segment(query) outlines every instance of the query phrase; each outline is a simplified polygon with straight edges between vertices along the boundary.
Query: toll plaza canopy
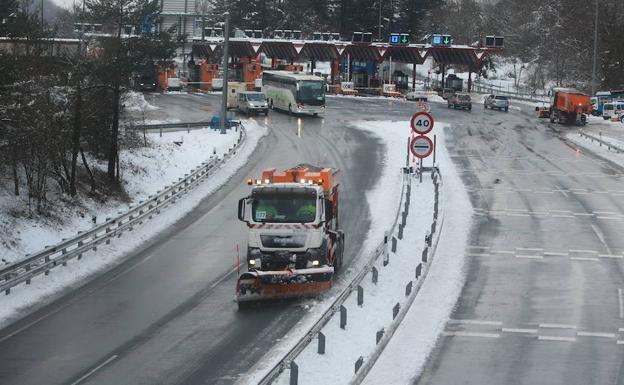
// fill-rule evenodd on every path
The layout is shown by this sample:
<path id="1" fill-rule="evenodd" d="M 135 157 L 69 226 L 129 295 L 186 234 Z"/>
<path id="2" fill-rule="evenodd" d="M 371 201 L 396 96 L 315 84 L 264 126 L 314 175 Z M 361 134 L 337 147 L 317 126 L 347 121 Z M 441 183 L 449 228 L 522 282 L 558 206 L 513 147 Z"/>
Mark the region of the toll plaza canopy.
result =
<path id="1" fill-rule="evenodd" d="M 208 59 L 212 56 L 213 52 L 213 50 L 210 45 L 211 44 L 205 43 L 193 43 L 191 53 L 194 57 L 199 58 L 203 57 L 204 59 Z"/>
<path id="2" fill-rule="evenodd" d="M 277 58 L 286 60 L 289 62 L 293 62 L 297 58 L 298 54 L 293 43 L 289 41 L 263 41 L 259 47 L 257 52 L 258 54 L 263 53 L 270 58 Z"/>
<path id="3" fill-rule="evenodd" d="M 274 39 L 268 40 L 248 38 L 234 38 L 230 40 L 229 56 L 233 58 L 254 58 L 260 53 L 265 53 L 268 57 L 284 59 L 290 61 L 298 61 L 307 60 L 319 62 L 330 62 L 347 59 L 366 62 L 380 62 L 390 60 L 397 62 L 416 64 L 422 64 L 430 56 L 439 64 L 444 66 L 451 65 L 464 65 L 474 69 L 479 69 L 488 55 L 502 52 L 502 48 L 491 48 L 461 45 L 448 46 L 432 46 L 427 44 L 391 45 L 384 43 L 376 43 L 366 44 L 341 41 L 278 40 Z M 210 44 L 212 61 L 222 56 L 223 38 L 210 37 L 205 40 Z M 197 50 L 208 51 L 205 47 Z"/>
<path id="4" fill-rule="evenodd" d="M 340 56 L 336 45 L 328 43 L 323 43 L 313 42 L 311 43 L 305 43 L 301 49 L 297 58 L 297 60 L 313 60 L 319 62 L 329 62 L 338 60 Z"/>
<path id="5" fill-rule="evenodd" d="M 408 46 L 391 46 L 383 51 L 382 60 L 388 60 L 390 59 L 395 62 L 408 63 L 423 64 L 427 56 L 427 51 L 425 48 Z"/>
<path id="6" fill-rule="evenodd" d="M 369 62 L 380 62 L 382 58 L 380 51 L 377 47 L 371 45 L 361 44 L 353 44 L 351 45 L 347 45 L 341 55 L 341 58 L 347 58 L 351 60 Z"/>

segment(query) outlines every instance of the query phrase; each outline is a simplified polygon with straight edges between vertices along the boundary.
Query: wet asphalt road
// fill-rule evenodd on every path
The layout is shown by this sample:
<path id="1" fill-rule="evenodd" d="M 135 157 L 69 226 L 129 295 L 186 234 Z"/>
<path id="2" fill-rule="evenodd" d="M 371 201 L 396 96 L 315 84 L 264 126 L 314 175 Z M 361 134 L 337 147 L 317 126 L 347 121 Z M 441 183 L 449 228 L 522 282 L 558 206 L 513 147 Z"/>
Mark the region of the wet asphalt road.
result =
<path id="1" fill-rule="evenodd" d="M 620 384 L 620 368 L 623 361 L 620 329 L 624 324 L 618 290 L 624 288 L 622 272 L 624 199 L 623 171 L 583 153 L 577 153 L 531 115 L 530 107 L 521 106 L 524 111 L 484 111 L 476 105 L 472 112 L 448 111 L 444 105 L 432 103 L 435 119 L 451 123 L 446 142 L 466 184 L 476 213 L 467 255 L 467 281 L 455 311 L 417 384 Z M 354 257 L 369 224 L 364 195 L 379 175 L 380 148 L 376 140 L 348 127 L 351 120 L 408 119 L 415 105 L 374 99 L 328 99 L 329 108 L 324 119 L 302 119 L 271 113 L 267 122 L 272 129 L 246 167 L 237 173 L 227 185 L 201 203 L 196 210 L 110 272 L 12 326 L 0 331 L 0 384 L 70 384 L 87 375 L 82 384 L 232 384 L 306 313 L 296 302 L 239 313 L 232 301 L 235 281 L 234 245 L 245 241 L 244 226 L 235 219 L 236 200 L 247 194 L 246 178 L 269 166 L 288 167 L 300 162 L 328 164 L 343 169 L 342 222 L 348 235 L 347 260 Z M 169 106 L 170 117 L 192 121 L 210 119 L 219 100 L 214 96 L 168 95 L 155 98 L 154 103 Z"/>
<path id="2" fill-rule="evenodd" d="M 465 182 L 475 209 L 475 222 L 467 250 L 467 279 L 456 308 L 422 374 L 415 384 L 620 384 L 624 382 L 621 370 L 624 359 L 624 312 L 622 301 L 624 239 L 621 235 L 624 228 L 624 171 L 583 151 L 579 152 L 565 144 L 543 123 L 538 123 L 529 115 L 509 114 L 509 119 L 494 117 L 497 112 L 487 112 L 493 117 L 486 125 L 474 120 L 453 124 L 447 144 Z M 556 130 L 574 130 L 557 126 Z"/>
<path id="3" fill-rule="evenodd" d="M 346 264 L 355 256 L 369 225 L 365 193 L 379 176 L 381 148 L 377 140 L 349 127 L 349 119 L 382 119 L 393 114 L 409 116 L 414 104 L 366 102 L 339 99 L 327 112 L 325 118 L 298 118 L 276 113 L 256 119 L 270 127 L 270 131 L 246 166 L 234 175 L 228 184 L 203 201 L 195 210 L 109 272 L 0 332 L 0 384 L 72 384 L 76 382 L 94 384 L 230 384 L 258 361 L 306 312 L 297 302 L 265 307 L 252 312 L 239 313 L 233 300 L 236 275 L 234 268 L 237 243 L 244 250 L 246 239 L 246 227 L 236 219 L 237 200 L 248 194 L 247 178 L 261 173 L 267 167 L 287 168 L 303 162 L 341 168 L 341 222 L 347 236 Z M 169 117 L 187 121 L 208 120 L 219 101 L 217 96 L 166 95 L 150 97 L 152 103 L 167 107 Z M 154 113 L 151 119 L 165 118 L 161 113 Z"/>

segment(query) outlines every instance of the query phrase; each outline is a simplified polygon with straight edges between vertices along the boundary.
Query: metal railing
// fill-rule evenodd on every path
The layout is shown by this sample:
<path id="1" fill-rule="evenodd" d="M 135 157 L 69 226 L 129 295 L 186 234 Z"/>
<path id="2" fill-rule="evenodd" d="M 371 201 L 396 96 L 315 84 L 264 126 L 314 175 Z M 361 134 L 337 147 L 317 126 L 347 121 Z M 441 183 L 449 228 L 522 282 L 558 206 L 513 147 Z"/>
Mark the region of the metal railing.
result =
<path id="1" fill-rule="evenodd" d="M 485 93 L 489 93 L 504 96 L 508 96 L 514 99 L 529 101 L 540 102 L 548 102 L 550 97 L 546 94 L 532 93 L 528 92 L 524 92 L 505 90 L 500 87 L 495 85 L 482 82 L 475 81 L 472 85 L 473 92 Z"/>
<path id="2" fill-rule="evenodd" d="M 197 122 L 184 122 L 168 123 L 156 124 L 134 125 L 128 127 L 133 130 L 148 131 L 172 131 L 185 130 L 207 128 L 218 128 L 214 125 L 219 123 L 218 122 L 208 121 L 201 121 Z M 239 121 L 231 121 L 231 127 L 237 127 L 242 123 Z"/>
<path id="3" fill-rule="evenodd" d="M 13 287 L 22 283 L 30 284 L 32 278 L 41 274 L 48 275 L 52 269 L 60 265 L 65 266 L 69 260 L 74 258 L 81 259 L 83 254 L 91 250 L 96 251 L 98 246 L 102 244 L 109 244 L 112 238 L 119 237 L 126 231 L 132 231 L 134 227 L 150 219 L 164 208 L 175 202 L 179 197 L 188 192 L 227 161 L 231 157 L 235 154 L 246 139 L 246 131 L 242 124 L 237 142 L 220 158 L 214 155 L 173 184 L 142 201 L 135 207 L 131 206 L 129 210 L 114 218 L 107 218 L 105 222 L 87 231 L 79 232 L 76 236 L 44 249 L 32 255 L 28 255 L 25 259 L 0 269 L 0 291 L 4 291 L 8 295 Z"/>
<path id="4" fill-rule="evenodd" d="M 602 138 L 602 133 L 599 133 L 599 137 L 587 133 L 582 130 L 579 131 L 579 136 L 584 137 L 592 141 L 592 142 L 596 141 L 597 142 L 602 146 L 602 145 L 606 146 L 609 150 L 613 149 L 619 153 L 620 153 L 624 152 L 624 148 L 609 142 L 603 139 Z"/>
<path id="5" fill-rule="evenodd" d="M 377 246 L 362 269 L 322 315 L 309 330 L 281 360 L 259 381 L 258 385 L 268 385 L 273 383 L 280 375 L 296 358 L 303 351 L 340 309 L 353 292 L 357 289 L 360 284 L 372 269 L 380 256 L 384 255 L 388 250 L 388 244 L 390 236 L 395 232 L 403 209 L 404 202 L 408 195 L 409 174 L 404 173 L 400 200 L 393 224 L 386 234 L 383 241 Z M 439 175 L 438 169 L 431 169 L 433 175 Z M 408 307 L 402 311 L 403 314 L 402 319 L 407 311 Z M 393 334 L 384 337 L 388 340 Z M 420 284 L 414 292 L 416 294 L 420 286 Z M 437 219 L 437 202 L 436 204 L 436 221 Z"/>

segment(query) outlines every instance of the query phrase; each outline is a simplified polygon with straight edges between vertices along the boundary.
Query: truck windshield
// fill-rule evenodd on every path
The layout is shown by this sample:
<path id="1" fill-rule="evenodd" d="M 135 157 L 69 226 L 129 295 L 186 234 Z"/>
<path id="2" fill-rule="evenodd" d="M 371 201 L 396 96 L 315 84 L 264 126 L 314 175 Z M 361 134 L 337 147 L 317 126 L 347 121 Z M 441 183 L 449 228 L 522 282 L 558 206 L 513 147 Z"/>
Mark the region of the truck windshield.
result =
<path id="1" fill-rule="evenodd" d="M 252 217 L 255 222 L 272 223 L 307 223 L 314 222 L 316 218 L 316 201 L 315 197 L 305 196 L 300 195 L 288 197 L 284 196 L 268 197 L 257 197 L 253 200 L 252 207 Z"/>
<path id="2" fill-rule="evenodd" d="M 264 95 L 260 93 L 256 94 L 246 94 L 246 100 L 249 101 L 256 101 L 261 102 L 265 100 L 264 97 Z"/>
<path id="3" fill-rule="evenodd" d="M 305 104 L 310 104 L 317 105 L 324 104 L 325 97 L 324 94 L 324 85 L 322 81 L 299 81 L 299 90 L 297 93 L 297 102 Z"/>

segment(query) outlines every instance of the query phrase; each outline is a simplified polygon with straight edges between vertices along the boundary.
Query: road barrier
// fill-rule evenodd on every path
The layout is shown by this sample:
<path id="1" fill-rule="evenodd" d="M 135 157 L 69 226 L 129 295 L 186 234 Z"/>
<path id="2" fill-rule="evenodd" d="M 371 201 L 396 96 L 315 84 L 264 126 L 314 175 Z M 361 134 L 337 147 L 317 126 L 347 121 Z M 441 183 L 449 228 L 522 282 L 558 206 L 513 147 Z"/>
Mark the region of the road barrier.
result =
<path id="1" fill-rule="evenodd" d="M 370 271 L 373 284 L 378 284 L 379 278 L 378 269 L 374 266 L 378 261 L 380 256 L 383 256 L 382 265 L 386 266 L 389 262 L 389 243 L 391 243 L 392 252 L 396 252 L 397 237 L 391 236 L 399 228 L 405 225 L 405 213 L 409 213 L 409 204 L 411 188 L 411 175 L 407 173 L 408 169 L 405 169 L 399 206 L 393 223 L 383 240 L 376 248 L 361 271 L 354 278 L 310 329 L 280 361 L 260 380 L 259 385 L 267 385 L 273 383 L 284 370 L 290 369 L 289 377 L 290 384 L 294 385 L 298 383 L 298 367 L 295 360 L 316 337 L 319 345 L 316 351 L 320 354 L 325 354 L 326 336 L 321 331 L 337 312 L 340 318 L 340 328 L 345 329 L 347 325 L 347 309 L 344 304 L 354 291 L 357 291 L 357 306 L 364 306 L 364 290 L 361 284 Z M 355 371 L 351 384 L 360 384 L 368 373 L 404 318 L 419 291 L 429 269 L 425 252 L 421 261 L 415 268 L 415 281 L 408 281 L 405 286 L 405 295 L 407 299 L 403 306 L 397 302 L 392 308 L 393 322 L 386 328 L 376 331 L 375 337 L 377 344 L 372 354 L 360 356 L 354 364 Z M 441 185 L 441 176 L 437 168 L 429 168 L 435 188 L 434 212 L 432 226 L 433 233 L 427 233 L 425 250 L 432 249 L 429 253 L 432 258 L 435 253 L 443 220 L 438 211 L 439 199 L 439 189 Z M 432 245 L 433 235 L 437 236 Z M 297 369 L 293 372 L 293 366 Z"/>
<path id="2" fill-rule="evenodd" d="M 98 246 L 102 244 L 109 244 L 111 240 L 122 235 L 125 231 L 131 231 L 137 226 L 148 220 L 176 201 L 179 197 L 191 190 L 207 177 L 211 175 L 240 149 L 246 138 L 246 131 L 242 123 L 237 143 L 232 147 L 220 158 L 214 155 L 173 184 L 142 201 L 135 207 L 131 206 L 129 210 L 112 219 L 107 218 L 105 222 L 75 236 L 52 246 L 48 246 L 43 250 L 28 256 L 23 260 L 0 269 L 0 292 L 4 291 L 8 295 L 13 287 L 22 283 L 30 284 L 32 278 L 42 274 L 48 275 L 52 269 L 59 266 L 66 266 L 68 261 L 74 258 L 81 259 L 83 254 L 91 250 L 96 251 Z"/>
<path id="3" fill-rule="evenodd" d="M 487 93 L 504 96 L 508 96 L 514 99 L 522 100 L 526 101 L 541 102 L 548 102 L 550 98 L 547 94 L 530 93 L 515 91 L 504 90 L 497 86 L 491 84 L 480 82 L 474 81 L 472 87 L 472 91 L 480 93 Z"/>
<path id="4" fill-rule="evenodd" d="M 601 145 L 599 146 L 605 145 L 609 150 L 613 149 L 619 153 L 620 153 L 624 152 L 624 148 L 621 147 L 602 139 L 602 133 L 599 133 L 599 137 L 597 137 L 593 135 L 587 133 L 582 130 L 579 131 L 579 136 L 584 137 L 591 140 L 592 142 L 596 141 Z"/>

